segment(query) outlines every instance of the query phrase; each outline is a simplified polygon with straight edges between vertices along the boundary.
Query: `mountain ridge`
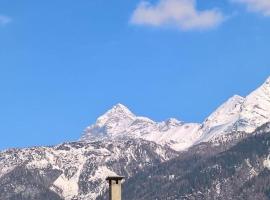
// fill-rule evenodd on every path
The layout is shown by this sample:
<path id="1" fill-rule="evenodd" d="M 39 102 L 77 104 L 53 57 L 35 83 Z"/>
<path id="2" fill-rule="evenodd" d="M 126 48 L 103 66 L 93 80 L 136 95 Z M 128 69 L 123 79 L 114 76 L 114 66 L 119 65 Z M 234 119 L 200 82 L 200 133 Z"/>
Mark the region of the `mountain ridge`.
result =
<path id="1" fill-rule="evenodd" d="M 210 146 L 206 144 L 202 144 L 197 147 L 192 147 L 189 152 L 184 152 L 178 157 L 145 170 L 129 179 L 124 185 L 125 190 L 123 195 L 124 199 L 136 200 L 151 199 L 155 199 L 160 200 L 165 199 L 172 200 L 176 199 L 193 200 L 226 200 L 231 199 L 244 200 L 266 200 L 270 199 L 269 187 L 270 185 L 270 156 L 269 151 L 270 145 L 270 122 L 256 129 L 255 132 L 233 146 L 226 147 L 222 150 L 216 146 Z M 102 195 L 98 200 L 105 199 Z"/>
<path id="2" fill-rule="evenodd" d="M 86 128 L 80 140 L 84 141 L 96 139 L 124 137 L 134 137 L 156 142 L 162 145 L 167 145 L 174 149 L 174 150 L 181 151 L 185 150 L 192 146 L 201 142 L 218 141 L 219 137 L 222 138 L 228 133 L 237 130 L 248 133 L 252 133 L 255 129 L 270 120 L 270 76 L 262 85 L 245 97 L 234 95 L 225 102 L 212 113 L 201 123 L 186 123 L 173 118 L 160 122 L 156 122 L 146 117 L 137 116 L 130 111 L 127 107 L 122 104 L 118 104 L 97 119 L 96 123 Z"/>
<path id="3" fill-rule="evenodd" d="M 240 184 L 232 175 L 233 181 L 229 185 L 221 181 L 213 183 L 205 171 L 213 169 L 216 174 L 215 159 L 226 167 L 221 175 L 231 173 L 232 165 L 215 156 L 224 153 L 226 160 L 230 160 L 230 155 L 237 161 L 237 157 L 229 150 L 240 144 L 250 144 L 240 141 L 248 141 L 252 137 L 252 144 L 259 144 L 258 149 L 269 145 L 264 143 L 263 138 L 268 142 L 269 137 L 262 137 L 259 143 L 255 140 L 258 135 L 265 133 L 269 134 L 270 123 L 270 77 L 264 84 L 245 97 L 235 95 L 219 107 L 202 123 L 186 123 L 173 118 L 160 122 L 156 122 L 146 117 L 137 116 L 122 104 L 118 104 L 97 119 L 96 123 L 87 127 L 79 141 L 66 143 L 47 147 L 35 147 L 20 149 L 10 149 L 0 152 L 0 199 L 11 200 L 87 200 L 93 200 L 104 193 L 108 186 L 104 178 L 109 175 L 122 175 L 126 177 L 127 183 L 143 175 L 145 171 L 156 173 L 141 179 L 145 181 L 145 178 L 163 180 L 174 182 L 179 172 L 184 181 L 175 182 L 177 187 L 186 184 L 191 188 L 195 185 L 194 193 L 181 188 L 183 199 L 201 199 L 201 191 L 209 199 L 219 199 L 226 200 L 226 192 L 220 186 L 228 187 L 231 191 L 235 191 L 229 186 L 235 183 Z M 244 160 L 242 169 L 238 162 L 232 164 L 243 170 L 244 175 L 252 174 L 254 182 L 263 183 L 265 188 L 268 184 L 262 181 L 263 175 L 270 173 L 263 169 L 270 169 L 270 154 L 264 149 L 264 156 L 258 159 L 251 154 L 246 157 L 253 161 Z M 165 190 L 164 195 L 173 199 L 177 199 L 178 189 L 174 186 Z M 148 190 L 149 194 L 142 194 L 143 199 L 151 199 L 151 195 L 159 193 L 149 186 Z M 158 168 L 168 169 L 164 176 L 159 177 Z M 208 194 L 204 187 L 204 182 L 208 183 L 210 193 Z M 241 195 L 248 194 L 250 186 L 242 185 L 247 192 Z M 265 197 L 265 193 L 258 191 L 258 195 Z M 172 190 L 173 196 L 166 192 Z M 249 146 L 241 145 L 248 150 Z M 253 185 L 244 179 L 246 184 Z M 202 174 L 202 178 L 195 175 Z M 257 160 L 261 165 L 256 165 Z M 132 198 L 136 198 L 136 194 L 134 194 Z M 131 189 L 132 183 L 127 190 Z M 197 184 L 195 180 L 200 180 Z M 193 169 L 194 174 L 190 173 Z M 124 197 L 128 194 L 124 193 Z M 254 168 L 255 172 L 250 167 Z"/>

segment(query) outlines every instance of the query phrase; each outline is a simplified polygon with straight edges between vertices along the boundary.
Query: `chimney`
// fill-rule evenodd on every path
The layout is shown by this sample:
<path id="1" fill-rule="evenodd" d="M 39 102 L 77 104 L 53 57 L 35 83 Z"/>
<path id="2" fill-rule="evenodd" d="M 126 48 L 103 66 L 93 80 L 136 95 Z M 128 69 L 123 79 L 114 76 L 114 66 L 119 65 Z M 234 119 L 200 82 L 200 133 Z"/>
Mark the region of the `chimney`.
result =
<path id="1" fill-rule="evenodd" d="M 105 179 L 108 181 L 109 185 L 109 200 L 121 200 L 121 180 L 125 177 L 117 176 L 110 176 Z"/>

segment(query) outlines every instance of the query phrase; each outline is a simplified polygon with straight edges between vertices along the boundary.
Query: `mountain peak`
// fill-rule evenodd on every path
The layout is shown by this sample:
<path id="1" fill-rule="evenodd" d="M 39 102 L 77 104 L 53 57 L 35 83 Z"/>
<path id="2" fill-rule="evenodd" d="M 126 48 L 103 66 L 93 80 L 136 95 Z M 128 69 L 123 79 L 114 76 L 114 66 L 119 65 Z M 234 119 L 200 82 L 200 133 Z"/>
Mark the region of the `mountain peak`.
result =
<path id="1" fill-rule="evenodd" d="M 119 121 L 123 120 L 134 119 L 136 117 L 127 107 L 122 104 L 118 103 L 109 110 L 103 115 L 97 119 L 97 124 L 102 125 L 103 125 L 109 121 Z"/>
<path id="2" fill-rule="evenodd" d="M 221 134 L 225 133 L 227 129 L 230 129 L 233 125 L 239 118 L 239 115 L 241 111 L 242 106 L 245 100 L 246 99 L 238 95 L 235 95 L 230 98 L 213 112 L 203 123 L 203 128 L 202 126 L 201 132 L 203 133 L 201 141 L 207 141 L 213 137 L 218 136 L 221 132 Z"/>
<path id="3" fill-rule="evenodd" d="M 136 117 L 127 107 L 122 104 L 118 103 L 109 110 L 104 114 L 97 119 L 96 123 L 86 128 L 83 135 L 81 139 L 83 140 L 95 137 L 100 137 L 117 135 L 120 134 L 125 131 L 136 118 Z"/>
<path id="4" fill-rule="evenodd" d="M 245 101 L 242 107 L 241 117 L 245 123 L 246 124 L 248 125 L 246 131 L 251 132 L 252 132 L 258 127 L 267 122 L 269 122 L 270 118 L 270 76 L 262 85 L 247 96 Z"/>
<path id="5" fill-rule="evenodd" d="M 125 106 L 119 103 L 115 105 L 103 115 L 97 119 L 96 123 L 86 128 L 82 137 L 82 140 L 89 140 L 93 138 L 103 138 L 108 137 L 112 138 L 128 136 L 129 137 L 137 137 L 152 141 L 157 141 L 161 144 L 174 144 L 173 148 L 177 149 L 190 145 L 204 141 L 214 140 L 219 137 L 222 138 L 226 134 L 236 130 L 248 133 L 253 132 L 256 128 L 270 120 L 270 76 L 262 85 L 246 97 L 235 95 L 230 98 L 220 106 L 201 124 L 187 124 L 178 120 L 173 118 L 157 123 L 145 117 L 140 117 L 135 115 Z"/>
<path id="6" fill-rule="evenodd" d="M 131 113 L 131 111 L 124 105 L 120 103 L 119 103 L 115 105 L 114 105 L 112 109 L 110 110 L 112 111 L 126 113 Z"/>
<path id="7" fill-rule="evenodd" d="M 240 108 L 245 99 L 245 98 L 242 97 L 238 95 L 235 95 L 230 98 L 224 103 L 207 118 L 207 121 L 218 121 L 218 125 L 220 123 L 225 123 L 224 120 L 227 121 L 229 117 L 230 118 L 232 117 L 235 118 L 233 116 L 238 114 L 240 112 Z M 221 121 L 223 122 L 220 122 Z"/>

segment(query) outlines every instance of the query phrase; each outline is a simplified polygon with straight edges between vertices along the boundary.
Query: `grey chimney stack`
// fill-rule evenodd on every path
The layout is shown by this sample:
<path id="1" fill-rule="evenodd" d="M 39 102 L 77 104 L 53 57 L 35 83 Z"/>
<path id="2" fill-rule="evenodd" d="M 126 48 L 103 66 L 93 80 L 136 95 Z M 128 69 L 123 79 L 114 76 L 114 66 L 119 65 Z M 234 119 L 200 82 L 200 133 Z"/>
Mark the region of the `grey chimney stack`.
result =
<path id="1" fill-rule="evenodd" d="M 122 197 L 121 190 L 121 182 L 124 177 L 118 176 L 110 176 L 105 179 L 109 182 L 109 200 L 121 200 L 121 195 Z"/>

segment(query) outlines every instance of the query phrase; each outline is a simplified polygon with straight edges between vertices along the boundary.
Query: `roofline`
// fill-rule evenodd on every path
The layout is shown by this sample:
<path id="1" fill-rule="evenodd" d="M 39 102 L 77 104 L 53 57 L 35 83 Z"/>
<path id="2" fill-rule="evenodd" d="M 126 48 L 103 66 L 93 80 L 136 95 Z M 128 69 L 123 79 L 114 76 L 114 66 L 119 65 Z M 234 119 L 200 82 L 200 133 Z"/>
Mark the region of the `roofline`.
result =
<path id="1" fill-rule="evenodd" d="M 121 180 L 125 178 L 126 177 L 120 176 L 109 176 L 105 179 L 108 181 L 109 180 Z"/>

